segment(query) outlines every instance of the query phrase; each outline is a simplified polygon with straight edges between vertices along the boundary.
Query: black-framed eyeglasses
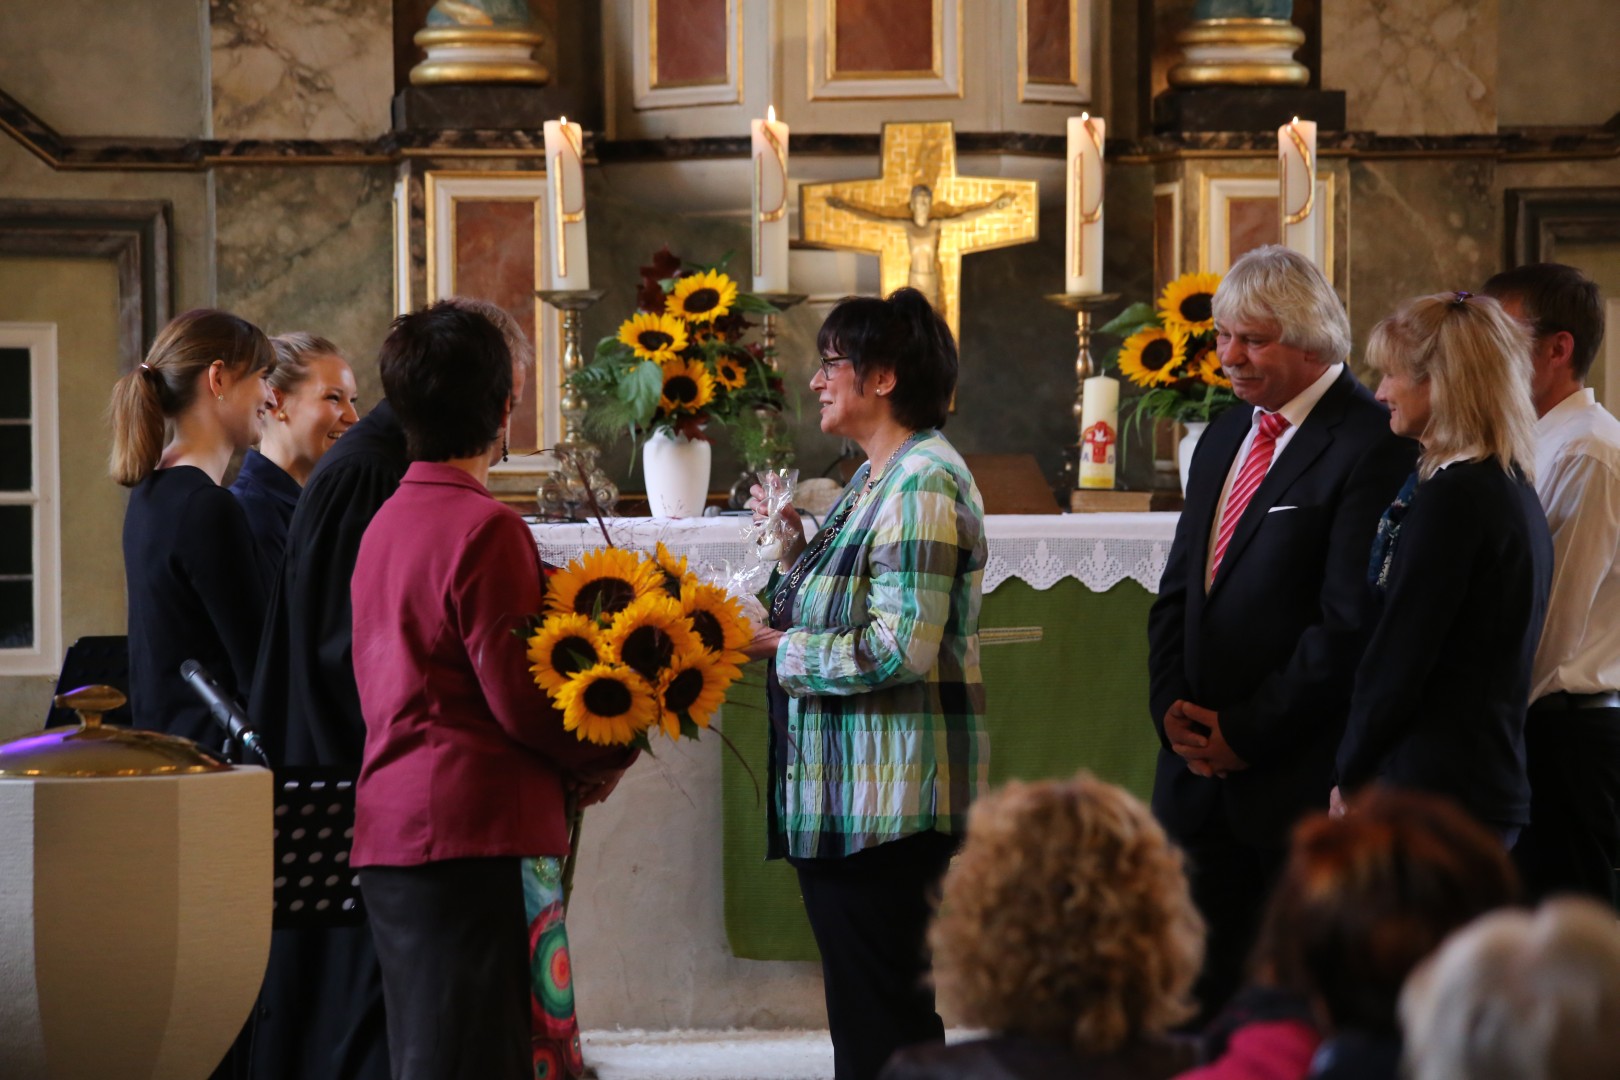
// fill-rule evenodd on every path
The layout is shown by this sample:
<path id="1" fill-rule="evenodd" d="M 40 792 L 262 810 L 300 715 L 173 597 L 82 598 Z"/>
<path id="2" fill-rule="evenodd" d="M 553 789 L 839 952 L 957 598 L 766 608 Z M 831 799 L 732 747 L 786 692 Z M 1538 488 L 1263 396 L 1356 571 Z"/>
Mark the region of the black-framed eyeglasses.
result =
<path id="1" fill-rule="evenodd" d="M 834 355 L 820 358 L 820 372 L 824 380 L 832 380 L 835 370 L 834 365 L 841 363 L 848 363 L 853 364 L 852 358 L 844 355 Z"/>

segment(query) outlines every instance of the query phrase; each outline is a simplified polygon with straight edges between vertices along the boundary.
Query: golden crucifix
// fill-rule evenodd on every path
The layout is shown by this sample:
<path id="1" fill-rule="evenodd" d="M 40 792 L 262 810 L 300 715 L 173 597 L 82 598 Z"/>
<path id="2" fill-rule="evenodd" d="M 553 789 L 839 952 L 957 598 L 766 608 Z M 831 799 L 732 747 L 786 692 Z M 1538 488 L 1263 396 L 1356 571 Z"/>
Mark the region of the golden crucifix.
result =
<path id="1" fill-rule="evenodd" d="M 957 175 L 953 124 L 951 122 L 885 123 L 882 142 L 882 176 L 868 179 L 801 185 L 801 238 L 806 246 L 879 254 L 882 294 L 909 284 L 924 292 L 942 314 L 954 334 L 958 334 L 961 256 L 969 253 L 1028 242 L 1037 238 L 1037 181 Z"/>

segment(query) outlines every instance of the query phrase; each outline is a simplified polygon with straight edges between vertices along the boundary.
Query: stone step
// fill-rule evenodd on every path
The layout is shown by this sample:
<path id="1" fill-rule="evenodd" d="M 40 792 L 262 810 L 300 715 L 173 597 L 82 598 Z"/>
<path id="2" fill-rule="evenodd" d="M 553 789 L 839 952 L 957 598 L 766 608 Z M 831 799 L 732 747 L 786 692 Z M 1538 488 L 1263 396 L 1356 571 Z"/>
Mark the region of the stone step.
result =
<path id="1" fill-rule="evenodd" d="M 834 1075 L 832 1046 L 826 1030 L 762 1030 L 718 1030 L 652 1031 L 630 1030 L 583 1032 L 582 1041 L 585 1060 L 599 1080 L 832 1080 Z"/>

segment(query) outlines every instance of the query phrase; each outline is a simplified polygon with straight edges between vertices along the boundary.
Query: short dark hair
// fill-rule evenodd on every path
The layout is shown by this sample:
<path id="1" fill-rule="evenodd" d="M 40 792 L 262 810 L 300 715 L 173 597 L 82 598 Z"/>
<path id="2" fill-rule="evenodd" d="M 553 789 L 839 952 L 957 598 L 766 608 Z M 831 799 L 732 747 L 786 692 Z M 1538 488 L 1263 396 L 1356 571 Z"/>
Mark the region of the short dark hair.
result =
<path id="1" fill-rule="evenodd" d="M 1574 267 L 1557 263 L 1537 263 L 1516 267 L 1494 275 L 1484 284 L 1483 293 L 1497 299 L 1517 299 L 1537 339 L 1560 332 L 1568 332 L 1573 340 L 1572 365 L 1575 376 L 1584 382 L 1593 364 L 1605 330 L 1605 314 L 1598 287 L 1585 273 Z"/>
<path id="2" fill-rule="evenodd" d="M 498 437 L 513 388 L 513 359 L 500 329 L 485 316 L 442 300 L 426 308 L 396 318 L 380 352 L 379 365 L 385 395 L 405 431 L 409 456 L 414 460 L 436 462 L 475 455 L 490 448 Z"/>
<path id="3" fill-rule="evenodd" d="M 1348 815 L 1336 819 L 1323 812 L 1304 819 L 1293 830 L 1289 859 L 1268 906 L 1256 956 L 1280 985 L 1321 1002 L 1334 1028 L 1391 1033 L 1397 1031 L 1396 1002 L 1406 976 L 1452 932 L 1490 910 L 1517 902 L 1519 878 L 1500 840 L 1448 799 L 1428 793 L 1373 787 L 1351 801 Z"/>
<path id="4" fill-rule="evenodd" d="M 885 299 L 873 297 L 845 297 L 835 305 L 818 332 L 817 347 L 822 355 L 839 354 L 848 357 L 854 365 L 857 388 L 863 391 L 865 374 L 874 368 L 892 370 L 897 380 L 890 397 L 895 420 L 912 429 L 942 428 L 946 422 L 958 375 L 958 349 L 949 327 L 921 292 L 909 287 L 897 290 Z"/>

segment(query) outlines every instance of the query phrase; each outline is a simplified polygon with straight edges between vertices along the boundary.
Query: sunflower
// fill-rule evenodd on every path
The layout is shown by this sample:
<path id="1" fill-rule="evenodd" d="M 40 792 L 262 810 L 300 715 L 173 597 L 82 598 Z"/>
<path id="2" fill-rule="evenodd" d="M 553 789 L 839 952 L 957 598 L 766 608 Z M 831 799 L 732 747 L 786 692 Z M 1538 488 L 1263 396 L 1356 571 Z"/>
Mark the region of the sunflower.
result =
<path id="1" fill-rule="evenodd" d="M 667 301 L 666 312 L 695 323 L 708 322 L 728 314 L 737 297 L 738 289 L 736 283 L 727 275 L 715 269 L 679 278 Z"/>
<path id="2" fill-rule="evenodd" d="M 748 371 L 747 367 L 733 357 L 721 356 L 714 361 L 716 381 L 722 386 L 728 389 L 737 389 L 742 387 L 746 384 Z"/>
<path id="3" fill-rule="evenodd" d="M 1159 301 L 1159 315 L 1165 329 L 1190 334 L 1213 330 L 1212 299 L 1221 279 L 1220 274 L 1195 272 L 1182 275 L 1166 285 Z"/>
<path id="4" fill-rule="evenodd" d="M 1178 366 L 1184 355 L 1186 336 L 1178 331 L 1149 327 L 1130 336 L 1123 344 L 1118 361 L 1120 372 L 1138 386 L 1170 385 L 1179 377 Z"/>
<path id="5" fill-rule="evenodd" d="M 661 712 L 658 719 L 671 739 L 680 736 L 683 714 L 698 727 L 708 729 L 713 714 L 722 704 L 728 686 L 742 675 L 740 669 L 700 649 L 695 649 L 676 655 L 656 689 Z"/>
<path id="6" fill-rule="evenodd" d="M 1208 385 L 1222 389 L 1231 389 L 1231 381 L 1225 374 L 1219 357 L 1213 345 L 1206 344 L 1197 350 L 1187 366 L 1190 375 Z"/>
<path id="7" fill-rule="evenodd" d="M 752 639 L 752 628 L 737 600 L 720 587 L 694 580 L 683 584 L 680 597 L 681 607 L 703 647 L 718 657 L 735 662 L 739 660 L 741 649 Z"/>
<path id="8" fill-rule="evenodd" d="M 563 715 L 563 726 L 583 740 L 600 745 L 627 745 L 657 721 L 659 708 L 653 690 L 641 676 L 621 665 L 603 663 L 592 666 L 570 678 L 554 695 Z"/>
<path id="9" fill-rule="evenodd" d="M 530 670 L 539 686 L 550 692 L 556 692 L 573 675 L 606 659 L 608 651 L 595 622 L 587 616 L 576 614 L 560 614 L 547 618 L 537 632 L 528 639 L 528 658 L 532 663 Z"/>
<path id="10" fill-rule="evenodd" d="M 682 411 L 695 412 L 711 402 L 714 396 L 714 380 L 701 362 L 689 362 L 676 357 L 662 364 L 664 381 L 659 406 L 667 413 Z"/>
<path id="11" fill-rule="evenodd" d="M 640 598 L 616 615 L 606 635 L 612 659 L 638 673 L 650 683 L 656 683 L 676 655 L 701 646 L 677 600 L 665 595 L 655 594 Z"/>
<path id="12" fill-rule="evenodd" d="M 656 545 L 654 560 L 662 576 L 663 590 L 672 597 L 679 598 L 681 594 L 682 584 L 688 573 L 686 556 L 675 557 L 660 540 Z"/>
<path id="13" fill-rule="evenodd" d="M 620 325 L 617 339 L 630 348 L 638 358 L 660 362 L 671 359 L 687 346 L 688 337 L 685 320 L 666 314 L 638 313 Z"/>
<path id="14" fill-rule="evenodd" d="M 661 583 L 656 567 L 633 552 L 612 547 L 588 552 L 569 564 L 566 570 L 553 574 L 547 581 L 546 609 L 550 613 L 576 614 L 590 618 L 614 615 L 628 607 L 633 601 L 657 590 Z"/>

